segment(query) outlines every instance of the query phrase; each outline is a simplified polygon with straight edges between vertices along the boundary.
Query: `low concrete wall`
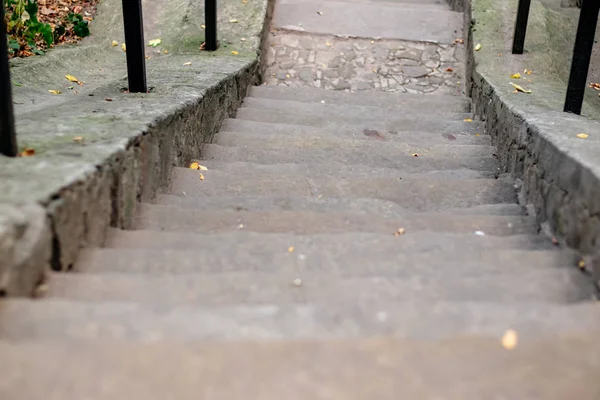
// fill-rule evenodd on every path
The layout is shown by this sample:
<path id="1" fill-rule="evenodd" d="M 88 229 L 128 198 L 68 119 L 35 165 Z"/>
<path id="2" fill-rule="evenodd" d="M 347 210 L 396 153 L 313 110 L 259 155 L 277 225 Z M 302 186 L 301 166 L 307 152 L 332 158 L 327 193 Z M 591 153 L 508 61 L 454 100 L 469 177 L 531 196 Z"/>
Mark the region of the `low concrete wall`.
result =
<path id="1" fill-rule="evenodd" d="M 134 95 L 120 91 L 126 83 L 123 79 L 100 81 L 78 97 L 48 98 L 48 105 L 26 106 L 18 117 L 19 137 L 37 150 L 36 156 L 16 159 L 0 158 L 0 296 L 33 295 L 50 269 L 62 271 L 72 268 L 82 247 L 103 245 L 110 227 L 130 228 L 139 202 L 151 200 L 159 190 L 167 185 L 172 167 L 186 165 L 199 156 L 201 144 L 210 142 L 225 118 L 234 116 L 249 87 L 260 83 L 263 72 L 260 51 L 265 45 L 274 1 L 263 0 L 243 8 L 225 7 L 225 12 L 234 12 L 247 28 L 246 32 L 225 32 L 228 36 L 248 39 L 239 45 L 247 46 L 234 57 L 226 45 L 213 55 L 185 52 L 170 55 L 148 65 L 148 81 L 156 87 L 148 94 Z M 24 88 L 15 98 L 26 99 L 39 88 Z M 30 62 L 37 68 L 45 61 L 41 59 Z M 81 77 L 87 70 L 72 72 L 68 71 Z M 233 17 L 226 14 L 219 17 L 227 21 Z M 73 137 L 83 137 L 83 141 L 75 143 Z M 61 69 L 55 75 L 65 74 Z"/>
<path id="2" fill-rule="evenodd" d="M 600 279 L 600 123 L 591 119 L 562 112 L 563 86 L 555 76 L 542 70 L 531 79 L 516 82 L 533 90 L 533 95 L 513 94 L 514 88 L 508 85 L 512 73 L 522 71 L 528 65 L 535 69 L 539 55 L 511 56 L 510 51 L 510 30 L 504 25 L 515 16 L 510 10 L 511 1 L 492 2 L 475 0 L 473 5 L 465 8 L 468 92 L 472 96 L 475 114 L 485 120 L 487 133 L 491 135 L 497 148 L 502 172 L 507 172 L 521 180 L 521 200 L 536 217 L 541 226 L 569 246 L 581 251 L 586 270 Z M 529 48 L 538 48 L 535 32 Z M 578 133 L 589 133 L 588 139 L 577 138 Z M 495 15 L 491 15 L 488 6 L 498 7 Z M 482 45 L 482 51 L 476 53 L 473 49 L 478 43 Z M 469 29 L 472 13 L 475 20 L 474 29 Z M 529 29 L 536 30 L 536 20 L 535 15 Z"/>

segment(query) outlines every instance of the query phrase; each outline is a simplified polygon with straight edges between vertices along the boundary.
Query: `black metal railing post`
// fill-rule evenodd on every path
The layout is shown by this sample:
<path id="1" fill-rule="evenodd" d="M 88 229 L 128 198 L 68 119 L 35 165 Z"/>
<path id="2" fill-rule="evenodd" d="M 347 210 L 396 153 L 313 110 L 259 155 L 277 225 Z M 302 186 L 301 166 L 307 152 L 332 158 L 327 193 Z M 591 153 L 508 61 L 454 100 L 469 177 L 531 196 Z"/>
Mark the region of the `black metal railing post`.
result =
<path id="1" fill-rule="evenodd" d="M 4 9 L 4 0 L 0 6 L 0 29 L 2 36 L 0 39 L 0 154 L 11 157 L 16 156 L 18 152 L 17 148 L 15 127 L 14 122 L 13 106 L 11 84 L 10 73 L 9 69 L 6 33 L 6 27 L 4 21 L 5 16 Z"/>
<path id="2" fill-rule="evenodd" d="M 205 0 L 205 40 L 204 49 L 208 51 L 213 51 L 217 50 L 218 45 L 217 38 L 217 0 Z"/>
<path id="3" fill-rule="evenodd" d="M 575 43 L 572 62 L 565 103 L 564 111 L 577 114 L 581 114 L 587 82 L 588 74 L 600 9 L 600 1 L 596 0 L 583 0 Z"/>
<path id="4" fill-rule="evenodd" d="M 127 68 L 128 74 L 129 92 L 138 92 L 146 93 L 147 89 L 145 55 L 143 26 L 142 0 L 122 0 L 126 50 Z"/>
<path id="5" fill-rule="evenodd" d="M 523 54 L 524 50 L 524 45 L 526 34 L 529 15 L 531 3 L 531 0 L 519 0 L 517 15 L 514 32 L 512 54 Z"/>

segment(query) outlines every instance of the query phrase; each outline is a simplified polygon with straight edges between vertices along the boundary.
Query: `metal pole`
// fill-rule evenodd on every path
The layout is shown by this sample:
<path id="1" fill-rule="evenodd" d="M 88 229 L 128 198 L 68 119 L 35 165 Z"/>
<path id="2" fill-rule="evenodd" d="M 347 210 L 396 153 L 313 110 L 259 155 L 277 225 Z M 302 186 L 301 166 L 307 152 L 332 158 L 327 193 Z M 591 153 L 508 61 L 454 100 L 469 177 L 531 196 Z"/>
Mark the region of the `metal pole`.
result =
<path id="1" fill-rule="evenodd" d="M 14 123 L 13 105 L 10 75 L 8 59 L 8 53 L 6 35 L 6 27 L 4 21 L 5 16 L 4 9 L 4 1 L 0 6 L 0 31 L 2 36 L 0 39 L 0 154 L 11 157 L 15 157 L 18 152 L 16 140 L 16 135 Z"/>
<path id="2" fill-rule="evenodd" d="M 564 111 L 577 114 L 581 114 L 590 63 L 598 20 L 598 15 L 600 11 L 600 2 L 597 0 L 583 0 L 580 15 L 569 80 Z"/>
<path id="3" fill-rule="evenodd" d="M 147 87 L 144 42 L 142 6 L 142 0 L 122 0 L 126 49 L 127 66 L 129 87 L 130 92 L 138 92 L 147 93 Z"/>
<path id="4" fill-rule="evenodd" d="M 205 0 L 205 44 L 204 49 L 208 51 L 213 51 L 217 50 L 218 45 L 217 38 L 217 0 Z"/>
<path id="5" fill-rule="evenodd" d="M 519 0 L 517 16 L 514 33 L 513 41 L 513 45 L 512 54 L 523 54 L 529 14 L 530 10 L 531 0 Z"/>

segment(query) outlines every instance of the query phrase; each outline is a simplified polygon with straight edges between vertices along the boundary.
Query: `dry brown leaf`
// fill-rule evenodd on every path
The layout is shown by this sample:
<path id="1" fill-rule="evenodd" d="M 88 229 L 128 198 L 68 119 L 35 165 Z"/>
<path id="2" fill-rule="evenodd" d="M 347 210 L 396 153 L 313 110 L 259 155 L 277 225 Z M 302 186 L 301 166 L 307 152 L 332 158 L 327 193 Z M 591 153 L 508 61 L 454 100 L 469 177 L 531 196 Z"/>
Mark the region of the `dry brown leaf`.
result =
<path id="1" fill-rule="evenodd" d="M 395 234 L 393 235 L 397 237 L 405 234 L 405 230 L 404 228 L 400 228 L 394 233 Z"/>
<path id="2" fill-rule="evenodd" d="M 73 138 L 73 142 L 78 143 L 82 143 L 84 139 L 83 138 L 82 136 L 78 136 Z"/>
<path id="3" fill-rule="evenodd" d="M 449 72 L 453 72 L 454 71 L 452 67 L 449 67 L 444 71 Z"/>
<path id="4" fill-rule="evenodd" d="M 454 41 L 455 44 L 464 44 L 464 39 L 460 38 L 456 38 Z"/>
<path id="5" fill-rule="evenodd" d="M 417 153 L 413 153 L 412 156 L 415 157 L 419 157 L 419 154 Z"/>
<path id="6" fill-rule="evenodd" d="M 21 158 L 22 157 L 27 157 L 35 155 L 35 150 L 32 148 L 26 148 L 19 154 Z"/>

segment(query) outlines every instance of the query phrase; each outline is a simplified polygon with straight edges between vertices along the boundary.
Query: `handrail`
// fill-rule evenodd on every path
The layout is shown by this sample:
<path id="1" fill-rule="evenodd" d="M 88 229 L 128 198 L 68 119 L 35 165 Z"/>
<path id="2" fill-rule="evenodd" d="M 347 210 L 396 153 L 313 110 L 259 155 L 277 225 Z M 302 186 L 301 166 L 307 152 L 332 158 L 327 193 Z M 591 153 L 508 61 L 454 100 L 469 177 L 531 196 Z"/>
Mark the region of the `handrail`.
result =
<path id="1" fill-rule="evenodd" d="M 217 0 L 205 0 L 205 39 L 204 50 L 209 51 L 213 51 L 217 50 L 218 46 L 217 35 Z"/>
<path id="2" fill-rule="evenodd" d="M 598 21 L 598 16 L 600 12 L 600 0 L 582 0 L 580 16 L 573 54 L 572 61 L 565 102 L 564 111 L 577 114 L 581 114 L 585 93 L 590 63 Z M 513 39 L 513 54 L 523 54 L 526 33 L 531 0 L 519 0 L 517 16 L 515 27 L 515 33 Z"/>
<path id="3" fill-rule="evenodd" d="M 0 154 L 14 158 L 17 154 L 16 132 L 15 131 L 11 83 L 8 59 L 8 53 L 6 37 L 6 31 L 4 9 L 4 3 L 0 7 L 0 27 L 2 34 L 0 41 Z"/>
<path id="4" fill-rule="evenodd" d="M 141 0 L 122 0 L 127 64 L 129 91 L 131 93 L 147 93 L 147 88 L 144 39 L 143 24 L 142 4 Z"/>

